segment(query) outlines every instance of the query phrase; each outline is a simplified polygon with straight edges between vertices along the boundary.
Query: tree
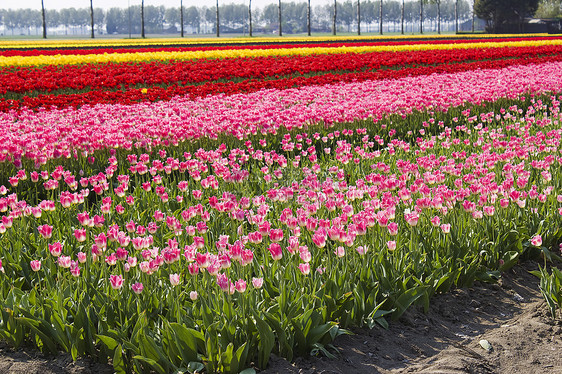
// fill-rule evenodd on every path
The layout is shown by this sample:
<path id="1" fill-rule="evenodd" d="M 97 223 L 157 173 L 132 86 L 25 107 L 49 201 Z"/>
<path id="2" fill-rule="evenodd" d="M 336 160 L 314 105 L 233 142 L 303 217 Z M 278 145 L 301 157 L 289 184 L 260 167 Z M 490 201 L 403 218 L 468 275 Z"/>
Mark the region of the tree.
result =
<path id="1" fill-rule="evenodd" d="M 512 31 L 517 28 L 522 33 L 524 18 L 533 15 L 538 8 L 539 0 L 476 0 L 474 6 L 474 13 L 480 18 L 486 21 L 488 31 L 495 33 L 503 31 Z"/>
<path id="2" fill-rule="evenodd" d="M 93 0 L 90 0 L 90 12 L 91 30 L 91 37 L 93 40 L 94 36 L 94 15 Z"/>
<path id="3" fill-rule="evenodd" d="M 184 21 L 183 4 L 183 0 L 180 0 L 180 26 L 181 32 L 180 34 L 183 39 L 184 36 Z"/>
<path id="4" fill-rule="evenodd" d="M 357 0 L 357 29 L 358 35 L 361 35 L 361 15 L 360 4 L 360 0 Z"/>
<path id="5" fill-rule="evenodd" d="M 252 24 L 252 15 L 251 0 L 249 0 L 248 12 L 249 26 L 249 35 L 251 38 L 253 33 Z"/>
<path id="6" fill-rule="evenodd" d="M 404 35 L 404 18 L 405 8 L 405 4 L 404 0 L 402 0 L 401 13 L 401 34 Z"/>
<path id="7" fill-rule="evenodd" d="M 308 36 L 311 36 L 311 9 L 310 0 L 308 0 L 307 9 L 307 30 Z"/>
<path id="8" fill-rule="evenodd" d="M 351 26 L 355 21 L 355 10 L 351 1 L 349 0 L 342 3 L 338 3 L 338 10 L 337 25 L 345 25 L 347 29 L 347 33 L 351 31 Z"/>
<path id="9" fill-rule="evenodd" d="M 144 9 L 144 0 L 141 0 L 141 37 L 144 38 L 145 38 L 145 26 Z"/>
<path id="10" fill-rule="evenodd" d="M 43 38 L 46 39 L 47 37 L 47 33 L 46 20 L 45 13 L 44 0 L 41 0 L 42 14 L 43 35 Z"/>
<path id="11" fill-rule="evenodd" d="M 27 28 L 28 31 L 28 35 L 31 35 L 31 28 L 35 28 L 36 31 L 40 27 L 42 23 L 41 16 L 41 11 L 29 9 L 21 9 L 16 11 L 16 13 L 19 13 L 18 22 L 21 28 Z M 8 26 L 8 20 L 5 16 L 10 13 L 0 11 L 0 22 L 3 18 L 5 26 Z"/>
<path id="12" fill-rule="evenodd" d="M 420 0 L 420 34 L 423 34 L 423 6 L 424 0 Z"/>
<path id="13" fill-rule="evenodd" d="M 284 33 L 302 33 L 306 32 L 307 28 L 307 4 L 303 2 L 285 2 L 283 5 L 283 27 Z"/>
<path id="14" fill-rule="evenodd" d="M 102 28 L 105 24 L 105 19 L 104 10 L 101 8 L 95 8 L 94 11 L 94 19 L 95 25 L 99 33 Z"/>
<path id="15" fill-rule="evenodd" d="M 337 12 L 337 0 L 334 0 L 333 17 L 333 24 L 332 31 L 333 35 L 336 35 L 336 30 Z"/>
<path id="16" fill-rule="evenodd" d="M 216 36 L 219 37 L 220 37 L 219 20 L 219 4 L 218 0 L 216 0 Z"/>
<path id="17" fill-rule="evenodd" d="M 279 36 L 282 36 L 282 15 L 281 4 L 281 0 L 278 0 L 278 20 L 279 28 L 278 30 Z"/>
<path id="18" fill-rule="evenodd" d="M 534 17 L 541 18 L 558 18 L 562 17 L 562 0 L 542 0 L 539 4 L 536 12 Z"/>
<path id="19" fill-rule="evenodd" d="M 188 25 L 193 28 L 196 29 L 198 34 L 202 31 L 200 30 L 201 24 L 201 16 L 198 8 L 194 6 L 192 6 L 186 9 L 186 11 L 185 20 Z"/>
<path id="20" fill-rule="evenodd" d="M 372 24 L 377 18 L 378 20 L 377 14 L 379 7 L 376 7 L 374 2 L 373 2 L 369 0 L 367 2 L 363 2 L 362 7 L 361 5 L 362 15 L 362 20 L 368 25 Z M 368 27 L 366 31 L 369 31 Z"/>
<path id="21" fill-rule="evenodd" d="M 401 17 L 401 6 L 399 2 L 395 0 L 390 0 L 385 3 L 385 7 L 383 17 L 384 21 L 385 20 L 389 23 L 393 23 L 394 27 L 393 28 L 393 32 L 396 32 L 396 23 L 398 23 Z"/>
<path id="22" fill-rule="evenodd" d="M 144 11 L 145 25 L 146 30 L 150 33 L 159 33 L 163 32 L 164 25 L 164 21 L 165 9 L 163 6 L 154 6 L 150 5 L 146 6 Z"/>
<path id="23" fill-rule="evenodd" d="M 380 4 L 379 2 L 380 7 L 379 14 L 380 18 L 379 25 L 379 31 L 382 36 L 383 32 L 383 0 L 380 0 Z"/>
<path id="24" fill-rule="evenodd" d="M 437 8 L 437 28 L 438 34 L 441 34 L 441 10 L 440 6 L 441 4 L 441 0 L 431 0 L 436 4 Z"/>
<path id="25" fill-rule="evenodd" d="M 458 10 L 458 5 L 459 1 L 457 0 L 455 2 L 455 33 L 457 33 L 459 32 L 458 15 L 459 15 Z"/>

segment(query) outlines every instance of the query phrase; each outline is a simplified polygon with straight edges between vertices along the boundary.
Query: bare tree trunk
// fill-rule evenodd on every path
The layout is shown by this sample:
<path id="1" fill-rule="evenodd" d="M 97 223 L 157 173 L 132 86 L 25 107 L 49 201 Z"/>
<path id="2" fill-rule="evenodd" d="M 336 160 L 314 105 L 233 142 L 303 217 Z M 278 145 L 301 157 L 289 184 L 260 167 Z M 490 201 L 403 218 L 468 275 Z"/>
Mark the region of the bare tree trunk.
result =
<path id="1" fill-rule="evenodd" d="M 41 0 L 42 12 L 42 16 L 43 34 L 43 38 L 46 39 L 47 37 L 47 31 L 45 13 L 44 2 L 45 1 Z M 13 27 L 12 29 L 12 35 L 13 33 Z"/>
<path id="2" fill-rule="evenodd" d="M 219 4 L 218 0 L 216 0 L 216 36 L 219 37 L 220 37 L 219 17 Z"/>
<path id="3" fill-rule="evenodd" d="M 281 4 L 281 0 L 279 0 L 278 3 L 278 14 L 279 32 L 279 36 L 282 36 L 282 19 Z"/>
<path id="4" fill-rule="evenodd" d="M 380 0 L 380 7 L 379 12 L 380 14 L 379 31 L 382 36 L 383 32 L 383 0 Z"/>
<path id="5" fill-rule="evenodd" d="M 144 13 L 144 0 L 141 0 L 141 37 L 144 38 L 145 38 L 145 30 Z"/>
<path id="6" fill-rule="evenodd" d="M 91 29 L 91 37 L 92 39 L 95 37 L 94 32 L 94 13 L 93 4 L 93 0 L 90 0 L 90 11 Z"/>
<path id="7" fill-rule="evenodd" d="M 310 0 L 308 0 L 307 13 L 307 28 L 308 36 L 311 36 L 311 9 Z"/>
<path id="8" fill-rule="evenodd" d="M 337 0 L 334 0 L 334 6 L 333 23 L 333 35 L 336 35 L 336 29 L 337 11 Z"/>
<path id="9" fill-rule="evenodd" d="M 455 3 L 455 33 L 457 33 L 459 32 L 458 15 L 458 0 L 456 0 Z"/>
<path id="10" fill-rule="evenodd" d="M 423 34 L 423 0 L 420 0 L 420 34 Z"/>
<path id="11" fill-rule="evenodd" d="M 249 8 L 248 12 L 249 16 L 249 36 L 252 37 L 253 35 L 252 36 L 253 31 L 252 26 L 252 17 L 251 4 L 251 0 L 249 0 Z"/>
<path id="12" fill-rule="evenodd" d="M 440 1 L 442 0 L 438 0 L 436 1 L 437 9 L 437 26 L 438 34 L 441 34 L 441 18 L 440 5 Z"/>
<path id="13" fill-rule="evenodd" d="M 360 4 L 360 0 L 358 0 L 357 3 L 357 15 L 358 31 L 358 35 L 361 35 L 361 15 Z"/>
<path id="14" fill-rule="evenodd" d="M 474 34 L 474 0 L 472 0 L 472 31 Z"/>
<path id="15" fill-rule="evenodd" d="M 403 36 L 404 32 L 404 19 L 405 5 L 404 0 L 402 0 L 401 15 L 401 33 Z"/>
<path id="16" fill-rule="evenodd" d="M 181 36 L 183 39 L 184 35 L 184 21 L 183 4 L 183 0 L 180 0 L 180 22 Z"/>

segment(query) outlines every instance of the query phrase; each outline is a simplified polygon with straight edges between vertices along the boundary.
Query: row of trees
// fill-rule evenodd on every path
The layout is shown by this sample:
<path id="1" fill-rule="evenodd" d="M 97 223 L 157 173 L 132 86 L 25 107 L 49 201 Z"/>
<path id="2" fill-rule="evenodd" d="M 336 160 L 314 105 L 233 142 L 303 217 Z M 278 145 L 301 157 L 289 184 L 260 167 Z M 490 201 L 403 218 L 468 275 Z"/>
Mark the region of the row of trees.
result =
<path id="1" fill-rule="evenodd" d="M 535 17 L 540 18 L 562 18 L 562 0 L 541 0 L 539 4 L 535 13 Z"/>
<path id="2" fill-rule="evenodd" d="M 523 32 L 524 22 L 525 18 L 532 17 L 537 11 L 541 2 L 540 0 L 475 0 L 474 9 L 475 14 L 486 21 L 488 31 L 496 33 L 499 32 Z M 552 15 L 558 16 L 560 13 L 560 1 L 546 0 L 542 1 L 543 9 L 548 8 L 553 9 L 555 5 L 558 5 L 558 12 Z M 538 16 L 545 16 L 546 14 L 539 14 Z"/>
<path id="3" fill-rule="evenodd" d="M 411 19 L 415 14 L 419 25 L 419 31 L 423 33 L 424 22 L 429 22 L 437 25 L 437 31 L 440 32 L 442 22 L 455 22 L 455 30 L 458 31 L 458 21 L 472 18 L 470 0 L 384 0 L 380 1 L 358 0 L 340 2 L 336 0 L 331 4 L 311 6 L 311 0 L 297 2 L 277 0 L 277 3 L 267 5 L 263 9 L 253 8 L 251 0 L 246 4 L 220 4 L 218 0 L 214 6 L 184 7 L 183 0 L 179 0 L 179 8 L 166 8 L 162 6 L 145 6 L 142 0 L 141 5 L 127 8 L 112 8 L 106 11 L 93 7 L 95 0 L 90 0 L 90 8 L 80 9 L 71 8 L 59 10 L 46 10 L 42 2 L 42 11 L 28 9 L 8 10 L 0 10 L 0 22 L 6 29 L 21 29 L 43 28 L 43 38 L 47 37 L 47 28 L 56 28 L 62 26 L 69 28 L 90 28 L 91 37 L 95 37 L 95 30 L 102 31 L 105 27 L 106 33 L 140 33 L 143 38 L 146 33 L 161 33 L 180 29 L 181 36 L 184 37 L 185 25 L 200 34 L 202 25 L 211 25 L 211 29 L 220 37 L 220 31 L 247 30 L 251 36 L 256 26 L 263 31 L 277 30 L 278 34 L 289 33 L 302 33 L 306 32 L 310 35 L 312 31 L 331 31 L 334 35 L 338 29 L 346 29 L 351 32 L 352 26 L 361 34 L 361 24 L 371 25 L 377 23 L 381 34 L 383 30 L 383 23 L 401 24 L 400 30 L 404 33 L 405 16 Z"/>

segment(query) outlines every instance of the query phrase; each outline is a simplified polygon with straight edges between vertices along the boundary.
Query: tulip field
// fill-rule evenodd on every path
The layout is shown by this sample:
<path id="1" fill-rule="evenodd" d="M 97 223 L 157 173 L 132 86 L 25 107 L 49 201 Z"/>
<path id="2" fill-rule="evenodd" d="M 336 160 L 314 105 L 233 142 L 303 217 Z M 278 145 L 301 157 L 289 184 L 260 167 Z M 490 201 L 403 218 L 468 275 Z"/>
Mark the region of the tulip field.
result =
<path id="1" fill-rule="evenodd" d="M 539 35 L 504 35 L 500 37 L 477 36 L 357 38 L 149 40 L 0 42 L 0 340 L 14 347 L 33 346 L 46 353 L 66 352 L 111 363 L 117 373 L 248 372 L 266 368 L 271 353 L 292 360 L 301 355 L 335 355 L 334 338 L 358 327 L 388 326 L 410 307 L 428 309 L 434 295 L 482 281 L 493 282 L 521 260 L 536 260 L 543 294 L 554 316 L 562 306 L 562 273 L 558 270 L 562 237 L 562 37 Z"/>

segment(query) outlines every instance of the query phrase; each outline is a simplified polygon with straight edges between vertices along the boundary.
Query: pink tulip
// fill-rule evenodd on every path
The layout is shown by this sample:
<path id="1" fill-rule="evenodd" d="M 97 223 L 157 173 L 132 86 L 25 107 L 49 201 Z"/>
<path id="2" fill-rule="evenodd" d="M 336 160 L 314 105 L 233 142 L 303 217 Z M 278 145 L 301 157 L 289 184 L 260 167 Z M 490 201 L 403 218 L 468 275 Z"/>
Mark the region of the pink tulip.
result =
<path id="1" fill-rule="evenodd" d="M 180 284 L 180 275 L 176 273 L 169 275 L 170 284 L 174 287 Z"/>
<path id="2" fill-rule="evenodd" d="M 308 263 L 302 263 L 298 265 L 299 270 L 300 270 L 303 275 L 308 275 L 310 272 L 310 264 Z"/>
<path id="3" fill-rule="evenodd" d="M 390 236 L 391 234 L 392 236 L 397 235 L 398 231 L 398 225 L 394 222 L 390 222 L 387 226 L 387 228 L 389 232 Z"/>
<path id="4" fill-rule="evenodd" d="M 534 235 L 536 236 L 532 237 L 530 241 L 533 246 L 540 247 L 542 244 L 542 237 L 539 235 Z"/>
<path id="5" fill-rule="evenodd" d="M 41 261 L 37 260 L 32 260 L 30 263 L 31 269 L 35 272 L 39 271 L 41 268 Z"/>
<path id="6" fill-rule="evenodd" d="M 79 277 L 81 272 L 80 267 L 76 266 L 70 268 L 70 273 L 71 271 L 72 276 L 77 277 Z"/>
<path id="7" fill-rule="evenodd" d="M 280 242 L 283 238 L 283 230 L 279 229 L 271 229 L 269 233 L 270 240 L 273 242 Z"/>
<path id="8" fill-rule="evenodd" d="M 252 284 L 254 288 L 258 289 L 262 287 L 263 285 L 263 278 L 258 278 L 254 277 L 253 279 L 252 277 Z"/>
<path id="9" fill-rule="evenodd" d="M 79 263 L 85 263 L 87 259 L 87 257 L 86 253 L 82 252 L 78 252 L 77 254 L 77 258 Z"/>
<path id="10" fill-rule="evenodd" d="M 78 242 L 84 242 L 86 239 L 86 230 L 84 229 L 78 229 L 74 231 L 74 233 L 75 237 Z"/>
<path id="11" fill-rule="evenodd" d="M 72 261 L 70 256 L 60 256 L 57 261 L 59 266 L 63 268 L 69 268 L 71 265 L 71 261 Z"/>
<path id="12" fill-rule="evenodd" d="M 122 288 L 123 284 L 123 277 L 120 275 L 110 275 L 110 281 L 111 287 L 115 290 Z"/>
<path id="13" fill-rule="evenodd" d="M 49 252 L 55 257 L 57 257 L 61 255 L 62 249 L 62 245 L 60 242 L 56 242 L 52 244 L 49 244 L 48 246 Z"/>
<path id="14" fill-rule="evenodd" d="M 247 287 L 247 283 L 242 279 L 240 279 L 235 282 L 235 286 L 236 290 L 240 293 L 244 293 L 245 292 Z"/>
<path id="15" fill-rule="evenodd" d="M 268 248 L 271 254 L 273 259 L 276 261 L 281 259 L 282 257 L 282 250 L 281 246 L 277 243 L 272 243 Z"/>
<path id="16" fill-rule="evenodd" d="M 142 293 L 142 292 L 144 288 L 143 284 L 139 282 L 138 282 L 131 285 L 131 289 L 132 289 L 134 293 L 138 295 L 138 294 Z"/>
<path id="17" fill-rule="evenodd" d="M 43 238 L 47 239 L 51 238 L 52 234 L 53 227 L 45 224 L 38 227 L 38 231 L 41 235 Z"/>

